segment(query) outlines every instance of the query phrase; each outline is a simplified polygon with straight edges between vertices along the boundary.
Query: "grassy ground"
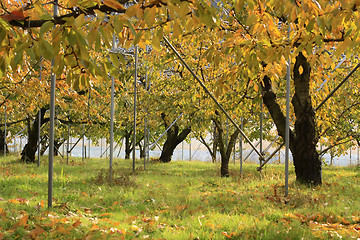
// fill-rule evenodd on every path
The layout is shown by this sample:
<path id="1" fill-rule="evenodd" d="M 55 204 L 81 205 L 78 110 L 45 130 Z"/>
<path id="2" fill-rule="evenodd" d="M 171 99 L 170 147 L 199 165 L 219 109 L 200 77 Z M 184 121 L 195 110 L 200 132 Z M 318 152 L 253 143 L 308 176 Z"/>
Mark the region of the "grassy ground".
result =
<path id="1" fill-rule="evenodd" d="M 294 183 L 293 168 L 291 172 L 289 197 L 284 197 L 283 183 L 284 179 L 283 165 L 269 165 L 264 169 L 261 179 L 255 165 L 245 165 L 243 178 L 239 174 L 239 169 L 231 165 L 231 178 L 219 178 L 219 165 L 210 163 L 196 162 L 173 162 L 169 164 L 151 163 L 145 172 L 140 160 L 135 175 L 131 171 L 131 161 L 116 160 L 114 164 L 114 178 L 112 187 L 108 181 L 108 159 L 86 159 L 85 164 L 79 159 L 72 159 L 68 166 L 62 159 L 56 159 L 54 166 L 54 208 L 47 208 L 47 158 L 42 159 L 44 163 L 40 166 L 19 164 L 14 157 L 0 158 L 0 239 L 163 239 L 327 239 L 331 238 L 356 239 L 360 237 L 360 169 L 353 168 L 324 167 L 322 187 L 310 188 Z"/>

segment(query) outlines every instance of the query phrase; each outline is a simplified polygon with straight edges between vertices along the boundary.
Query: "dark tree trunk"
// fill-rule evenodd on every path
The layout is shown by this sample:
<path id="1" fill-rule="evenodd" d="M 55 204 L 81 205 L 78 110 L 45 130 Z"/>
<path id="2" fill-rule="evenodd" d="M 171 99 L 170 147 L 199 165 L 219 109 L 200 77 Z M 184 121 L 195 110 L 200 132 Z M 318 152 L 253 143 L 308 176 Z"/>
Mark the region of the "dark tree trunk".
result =
<path id="1" fill-rule="evenodd" d="M 38 127 L 39 121 L 38 114 L 36 114 L 35 119 L 33 125 L 29 127 L 28 135 L 28 142 L 24 147 L 24 148 L 21 153 L 21 161 L 28 163 L 35 163 L 35 154 L 38 146 Z M 41 121 L 41 125 L 45 124 L 44 117 L 45 113 L 47 109 L 48 108 L 42 108 L 40 109 Z"/>
<path id="2" fill-rule="evenodd" d="M 311 67 L 306 58 L 305 58 L 301 52 L 296 58 L 293 72 L 294 76 L 295 93 L 291 103 L 294 107 L 296 120 L 294 132 L 290 131 L 290 149 L 292 153 L 297 181 L 307 184 L 317 185 L 321 185 L 321 162 L 318 154 L 316 150 L 316 145 L 318 141 L 318 137 L 315 125 L 315 113 L 312 107 L 310 92 L 309 88 Z M 280 107 L 276 101 L 276 96 L 271 87 L 271 79 L 266 75 L 263 79 L 262 89 L 263 91 L 263 102 L 267 107 L 274 121 L 280 136 L 285 140 L 285 117 L 282 112 Z M 302 73 L 298 72 L 300 67 L 303 69 Z"/>
<path id="3" fill-rule="evenodd" d="M 64 143 L 64 139 L 55 139 L 54 142 L 54 156 L 58 156 L 59 154 L 60 148 L 63 143 Z"/>
<path id="4" fill-rule="evenodd" d="M 233 135 L 232 133 L 229 140 L 225 141 L 229 143 L 226 146 L 223 135 L 223 129 L 219 118 L 221 117 L 217 113 L 218 117 L 218 118 L 213 119 L 214 122 L 217 129 L 218 135 L 218 144 L 220 152 L 221 160 L 221 177 L 229 177 L 229 165 L 231 153 L 236 143 L 236 140 L 240 132 L 237 128 L 234 132 Z"/>
<path id="5" fill-rule="evenodd" d="M 6 153 L 9 153 L 8 147 L 7 143 L 5 146 L 5 134 L 3 129 L 2 131 L 0 131 L 1 136 L 0 137 L 0 155 L 3 155 L 4 153 L 4 145 L 6 148 Z"/>
<path id="6" fill-rule="evenodd" d="M 43 156 L 48 147 L 48 136 L 46 133 L 42 138 L 40 143 L 41 147 L 40 151 L 40 155 Z"/>
<path id="7" fill-rule="evenodd" d="M 131 142 L 132 131 L 129 131 L 125 130 L 125 136 L 124 134 L 125 142 L 125 159 L 130 159 L 130 154 L 132 151 L 132 146 Z"/>
<path id="8" fill-rule="evenodd" d="M 185 140 L 185 139 L 189 134 L 191 131 L 191 127 L 188 127 L 183 130 L 179 133 L 179 128 L 177 124 L 174 124 L 167 132 L 166 134 L 167 138 L 163 147 L 159 160 L 165 163 L 170 162 L 174 151 L 178 144 Z M 163 113 L 162 112 L 161 116 L 165 124 L 165 128 L 167 129 L 169 125 L 168 125 L 166 120 L 165 119 L 165 114 Z"/>
<path id="9" fill-rule="evenodd" d="M 138 142 L 137 146 L 138 144 L 140 151 L 140 158 L 145 158 L 145 149 L 141 144 L 141 142 Z"/>

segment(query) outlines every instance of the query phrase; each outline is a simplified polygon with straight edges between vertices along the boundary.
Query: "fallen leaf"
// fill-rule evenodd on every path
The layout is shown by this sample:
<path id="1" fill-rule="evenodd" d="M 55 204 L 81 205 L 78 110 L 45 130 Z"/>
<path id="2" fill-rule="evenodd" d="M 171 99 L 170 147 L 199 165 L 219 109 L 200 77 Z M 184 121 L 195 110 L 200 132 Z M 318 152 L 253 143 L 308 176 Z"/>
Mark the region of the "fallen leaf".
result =
<path id="1" fill-rule="evenodd" d="M 41 235 L 46 232 L 45 230 L 39 227 L 36 227 L 36 228 L 30 231 L 29 236 L 33 239 L 37 239 L 38 236 Z"/>
<path id="2" fill-rule="evenodd" d="M 12 229 L 15 229 L 19 227 L 24 226 L 27 224 L 27 221 L 29 217 L 29 215 L 24 215 L 18 222 L 13 225 Z"/>
<path id="3" fill-rule="evenodd" d="M 78 219 L 75 223 L 74 222 L 72 226 L 75 228 L 77 228 L 81 223 L 80 219 L 79 221 Z"/>

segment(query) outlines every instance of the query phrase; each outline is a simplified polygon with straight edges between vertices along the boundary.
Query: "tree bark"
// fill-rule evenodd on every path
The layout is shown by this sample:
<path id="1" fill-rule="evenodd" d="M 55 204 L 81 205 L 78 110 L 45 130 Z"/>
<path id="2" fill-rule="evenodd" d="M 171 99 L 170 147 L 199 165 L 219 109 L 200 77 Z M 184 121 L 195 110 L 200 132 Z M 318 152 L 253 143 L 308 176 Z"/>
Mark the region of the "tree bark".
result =
<path id="1" fill-rule="evenodd" d="M 125 159 L 130 159 L 130 155 L 132 151 L 132 146 L 131 141 L 132 131 L 128 130 L 130 131 L 125 130 L 125 136 L 124 134 L 125 142 Z"/>
<path id="2" fill-rule="evenodd" d="M 229 165 L 231 153 L 233 150 L 236 143 L 236 140 L 240 132 L 236 127 L 235 131 L 231 135 L 227 145 L 225 143 L 223 135 L 223 129 L 219 118 L 219 114 L 218 113 L 218 118 L 214 118 L 213 120 L 217 129 L 218 137 L 218 143 L 221 159 L 221 177 L 229 177 Z"/>
<path id="3" fill-rule="evenodd" d="M 4 147 L 5 145 L 6 147 L 6 153 L 9 153 L 7 142 L 6 145 L 5 144 L 5 134 L 3 129 L 2 131 L 0 131 L 1 136 L 0 137 L 0 155 L 3 155 L 4 153 Z"/>
<path id="4" fill-rule="evenodd" d="M 292 152 L 295 169 L 296 179 L 302 183 L 314 185 L 319 185 L 322 183 L 321 176 L 321 162 L 318 154 L 316 150 L 316 145 L 318 141 L 318 136 L 315 125 L 315 113 L 312 107 L 309 85 L 311 68 L 309 63 L 304 55 L 301 52 L 296 58 L 296 60 L 293 71 L 294 78 L 295 92 L 292 102 L 294 109 L 296 119 L 294 132 L 290 130 L 290 151 Z M 274 121 L 280 136 L 285 140 L 285 117 L 276 101 L 276 94 L 272 91 L 270 78 L 266 75 L 263 79 L 262 88 L 263 92 L 262 95 L 263 101 L 270 113 Z M 302 67 L 302 72 L 298 71 Z"/>
<path id="5" fill-rule="evenodd" d="M 167 138 L 163 147 L 160 158 L 159 159 L 160 161 L 165 163 L 170 162 L 174 151 L 178 144 L 179 144 L 189 135 L 191 131 L 191 127 L 188 127 L 183 130 L 179 133 L 179 128 L 177 124 L 174 124 L 167 132 L 166 134 Z M 165 128 L 168 129 L 168 125 L 165 119 L 166 115 L 162 112 L 161 116 L 165 124 Z"/>
<path id="6" fill-rule="evenodd" d="M 28 142 L 24 147 L 21 153 L 21 160 L 22 162 L 31 163 L 35 163 L 35 154 L 38 146 L 38 129 L 39 119 L 38 114 L 40 113 L 36 113 L 34 123 L 29 127 L 28 136 Z M 48 108 L 44 107 L 40 109 L 41 121 L 41 127 L 45 122 L 44 115 Z"/>

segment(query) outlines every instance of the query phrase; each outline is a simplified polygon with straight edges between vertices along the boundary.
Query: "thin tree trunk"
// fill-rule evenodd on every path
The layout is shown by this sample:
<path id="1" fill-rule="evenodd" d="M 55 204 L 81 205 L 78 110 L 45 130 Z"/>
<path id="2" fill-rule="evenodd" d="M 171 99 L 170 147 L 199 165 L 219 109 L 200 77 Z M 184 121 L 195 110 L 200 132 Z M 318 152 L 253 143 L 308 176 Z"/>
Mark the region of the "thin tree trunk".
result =
<path id="1" fill-rule="evenodd" d="M 231 153 L 233 150 L 236 143 L 236 140 L 240 132 L 237 128 L 234 132 L 235 133 L 231 134 L 229 141 L 228 139 L 224 139 L 223 134 L 223 129 L 220 121 L 220 117 L 218 113 L 217 112 L 218 118 L 214 118 L 213 120 L 217 129 L 218 135 L 218 143 L 221 159 L 221 177 L 229 177 L 229 165 Z M 225 142 L 229 142 L 226 146 Z"/>

